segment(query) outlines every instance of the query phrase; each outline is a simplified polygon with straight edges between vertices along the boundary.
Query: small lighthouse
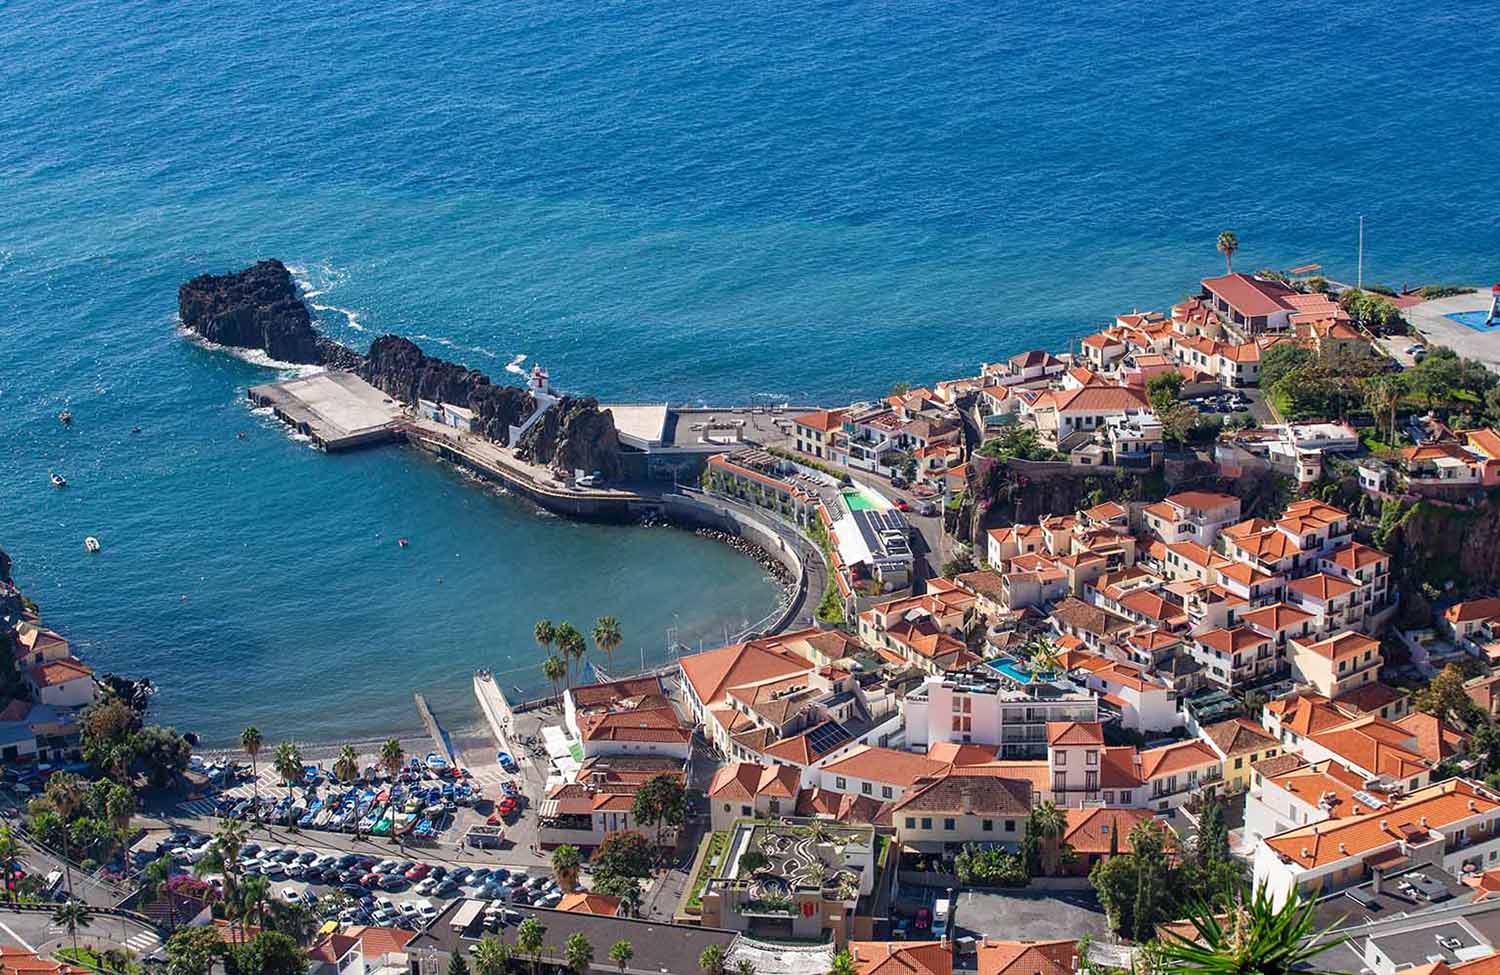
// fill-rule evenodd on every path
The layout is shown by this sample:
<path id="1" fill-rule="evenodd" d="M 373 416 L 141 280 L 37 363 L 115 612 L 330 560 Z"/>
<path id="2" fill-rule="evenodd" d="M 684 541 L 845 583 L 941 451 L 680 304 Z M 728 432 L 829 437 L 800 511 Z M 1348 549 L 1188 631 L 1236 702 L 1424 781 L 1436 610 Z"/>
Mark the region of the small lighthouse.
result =
<path id="1" fill-rule="evenodd" d="M 528 389 L 534 394 L 540 393 L 545 394 L 550 394 L 549 373 L 538 364 L 534 364 L 529 376 Z"/>
<path id="2" fill-rule="evenodd" d="M 1493 285 L 1491 291 L 1492 299 L 1488 315 L 1485 324 L 1487 326 L 1500 325 L 1500 282 Z"/>

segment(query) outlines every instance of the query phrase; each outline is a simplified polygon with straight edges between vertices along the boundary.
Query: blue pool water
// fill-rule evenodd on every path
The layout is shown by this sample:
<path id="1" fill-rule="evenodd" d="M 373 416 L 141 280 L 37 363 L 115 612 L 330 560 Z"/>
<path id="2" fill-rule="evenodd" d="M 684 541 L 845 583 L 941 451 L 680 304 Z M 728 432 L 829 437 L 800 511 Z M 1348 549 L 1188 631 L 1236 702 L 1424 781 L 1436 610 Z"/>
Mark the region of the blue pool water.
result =
<path id="1" fill-rule="evenodd" d="M 1476 331 L 1487 332 L 1500 330 L 1500 324 L 1487 324 L 1489 313 L 1487 309 L 1450 313 L 1443 316 Z"/>
<path id="2" fill-rule="evenodd" d="M 1353 277 L 1358 215 L 1366 215 L 1366 281 L 1492 281 L 1500 237 L 1491 126 L 1500 78 L 1489 66 L 1500 6 L 1361 1 L 1211 8 L 1184 2 L 1034 5 L 848 2 L 324 2 L 169 4 L 162 0 L 10 0 L 0 46 L 0 541 L 48 615 L 99 667 L 156 677 L 162 717 L 221 741 L 254 719 L 270 738 L 360 736 L 416 727 L 410 692 L 420 688 L 444 717 L 467 713 L 469 670 L 488 665 L 533 689 L 539 684 L 533 619 L 619 616 L 631 655 L 659 655 L 668 626 L 693 644 L 767 611 L 774 596 L 753 564 L 681 533 L 590 527 L 543 518 L 407 451 L 324 458 L 243 409 L 243 389 L 268 371 L 185 343 L 173 332 L 176 285 L 188 276 L 275 255 L 299 267 L 325 328 L 352 344 L 392 330 L 499 376 L 518 354 L 546 364 L 560 385 L 633 400 L 846 400 L 955 374 L 1034 345 L 1055 349 L 1123 309 L 1166 306 L 1224 267 L 1213 240 L 1227 226 L 1239 232 L 1238 269 L 1321 261 L 1333 276 Z M 85 559 L 80 539 L 93 532 L 107 547 Z M 66 432 L 51 418 L 67 404 L 79 418 Z M 49 468 L 70 477 L 65 493 L 46 486 Z"/>
<path id="3" fill-rule="evenodd" d="M 1034 676 L 1027 670 L 1022 669 L 1017 663 L 1010 658 L 1002 657 L 989 661 L 987 665 L 1001 674 L 1022 685 L 1029 684 L 1034 680 Z"/>

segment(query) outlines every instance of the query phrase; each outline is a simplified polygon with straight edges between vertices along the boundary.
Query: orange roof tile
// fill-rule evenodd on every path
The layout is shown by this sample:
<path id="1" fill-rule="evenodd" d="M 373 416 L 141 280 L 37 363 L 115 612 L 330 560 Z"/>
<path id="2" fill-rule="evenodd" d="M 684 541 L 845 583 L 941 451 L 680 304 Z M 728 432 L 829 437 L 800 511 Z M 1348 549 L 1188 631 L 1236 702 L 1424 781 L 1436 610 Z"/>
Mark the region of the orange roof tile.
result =
<path id="1" fill-rule="evenodd" d="M 1073 975 L 1077 967 L 1076 941 L 985 941 L 978 946 L 977 954 L 978 975 Z"/>
<path id="2" fill-rule="evenodd" d="M 850 941 L 847 948 L 854 957 L 857 975 L 953 975 L 953 951 L 945 942 L 868 942 Z"/>

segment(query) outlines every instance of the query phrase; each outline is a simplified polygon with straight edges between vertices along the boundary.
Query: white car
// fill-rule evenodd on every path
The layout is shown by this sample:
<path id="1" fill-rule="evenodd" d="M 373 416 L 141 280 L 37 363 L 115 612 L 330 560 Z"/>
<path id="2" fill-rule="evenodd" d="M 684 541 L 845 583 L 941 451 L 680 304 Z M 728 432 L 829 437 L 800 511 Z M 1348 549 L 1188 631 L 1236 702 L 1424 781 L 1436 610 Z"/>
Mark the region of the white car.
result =
<path id="1" fill-rule="evenodd" d="M 281 898 L 288 903 L 294 904 L 303 902 L 303 897 L 301 889 L 293 887 L 285 887 L 280 893 Z"/>
<path id="2" fill-rule="evenodd" d="M 417 903 L 417 914 L 425 921 L 430 921 L 438 917 L 439 912 L 435 906 L 429 901 L 423 900 Z"/>

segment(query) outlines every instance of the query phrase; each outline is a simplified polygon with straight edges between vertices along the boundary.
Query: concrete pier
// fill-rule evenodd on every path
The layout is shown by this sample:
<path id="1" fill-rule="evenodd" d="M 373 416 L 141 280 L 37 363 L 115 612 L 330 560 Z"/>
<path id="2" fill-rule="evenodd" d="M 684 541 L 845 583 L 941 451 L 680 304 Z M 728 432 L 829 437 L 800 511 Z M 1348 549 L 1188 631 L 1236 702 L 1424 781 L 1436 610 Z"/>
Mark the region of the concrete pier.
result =
<path id="1" fill-rule="evenodd" d="M 345 372 L 325 372 L 288 381 L 251 387 L 247 396 L 258 406 L 272 408 L 278 418 L 305 435 L 330 453 L 399 440 L 403 413 L 400 404 L 354 374 Z"/>

